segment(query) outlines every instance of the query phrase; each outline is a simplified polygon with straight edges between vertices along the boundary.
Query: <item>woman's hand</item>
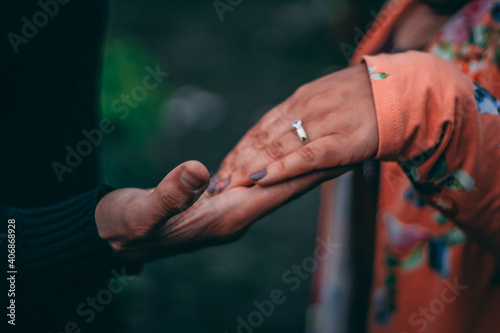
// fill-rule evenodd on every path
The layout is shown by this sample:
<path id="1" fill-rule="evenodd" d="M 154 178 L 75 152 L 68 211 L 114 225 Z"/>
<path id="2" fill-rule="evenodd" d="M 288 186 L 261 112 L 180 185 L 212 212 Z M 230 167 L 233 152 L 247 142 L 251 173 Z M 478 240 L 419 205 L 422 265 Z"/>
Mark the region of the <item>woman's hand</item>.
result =
<path id="1" fill-rule="evenodd" d="M 202 247 L 230 242 L 241 236 L 252 222 L 317 185 L 325 180 L 339 175 L 347 170 L 347 168 L 336 168 L 315 173 L 273 186 L 234 187 L 217 196 L 202 194 L 209 183 L 209 173 L 200 162 L 191 161 L 182 164 L 170 172 L 153 191 L 132 188 L 113 191 L 101 199 L 96 210 L 96 220 L 100 237 L 108 241 L 117 254 L 131 261 L 145 261 L 174 254 L 195 250 Z"/>
<path id="2" fill-rule="evenodd" d="M 358 65 L 329 75 L 302 86 L 289 98 L 266 114 L 240 141 L 224 160 L 218 173 L 212 180 L 208 190 L 211 193 L 238 186 L 248 186 L 254 183 L 261 185 L 269 185 L 312 172 L 311 171 L 355 164 L 374 157 L 378 149 L 378 128 L 373 98 L 367 70 L 364 65 Z M 304 145 L 290 124 L 300 119 L 310 142 Z"/>

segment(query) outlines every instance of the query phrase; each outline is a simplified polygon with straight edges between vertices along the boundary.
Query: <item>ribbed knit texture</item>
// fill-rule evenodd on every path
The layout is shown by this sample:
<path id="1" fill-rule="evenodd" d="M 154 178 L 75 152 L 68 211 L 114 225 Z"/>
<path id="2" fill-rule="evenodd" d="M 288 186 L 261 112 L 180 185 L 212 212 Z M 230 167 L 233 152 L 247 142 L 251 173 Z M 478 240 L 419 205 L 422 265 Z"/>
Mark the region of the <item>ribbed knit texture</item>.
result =
<path id="1" fill-rule="evenodd" d="M 51 290 L 62 292 L 75 286 L 92 283 L 110 276 L 113 269 L 121 270 L 125 265 L 127 273 L 138 273 L 138 267 L 127 266 L 113 252 L 108 243 L 99 237 L 94 217 L 96 205 L 102 197 L 113 189 L 108 186 L 103 186 L 63 202 L 46 207 L 31 209 L 24 209 L 13 207 L 0 207 L 0 214 L 1 220 L 16 219 L 16 267 L 20 284 L 18 289 L 20 293 L 17 297 L 33 299 L 51 292 Z M 3 253 L 6 249 L 6 245 L 1 247 Z"/>

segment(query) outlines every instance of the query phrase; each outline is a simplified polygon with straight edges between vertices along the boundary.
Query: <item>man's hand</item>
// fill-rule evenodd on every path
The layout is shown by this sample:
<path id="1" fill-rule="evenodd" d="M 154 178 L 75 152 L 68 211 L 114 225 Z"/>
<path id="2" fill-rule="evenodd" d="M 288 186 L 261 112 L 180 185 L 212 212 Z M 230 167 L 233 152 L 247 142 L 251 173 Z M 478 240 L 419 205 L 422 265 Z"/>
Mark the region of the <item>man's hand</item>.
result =
<path id="1" fill-rule="evenodd" d="M 144 261 L 179 253 L 191 251 L 202 247 L 225 243 L 239 238 L 254 221 L 317 185 L 325 180 L 339 175 L 347 170 L 347 168 L 338 168 L 317 172 L 272 186 L 234 187 L 217 196 L 204 194 L 196 201 L 197 197 L 206 189 L 209 178 L 208 171 L 200 162 L 189 161 L 179 166 L 168 174 L 153 192 L 139 189 L 122 189 L 110 193 L 101 200 L 96 210 L 96 220 L 100 236 L 108 241 L 117 253 L 127 259 L 135 261 Z"/>
<path id="2" fill-rule="evenodd" d="M 209 172 L 204 165 L 196 161 L 188 161 L 173 169 L 160 183 L 155 189 L 149 190 L 134 188 L 119 189 L 109 193 L 100 200 L 95 213 L 96 222 L 100 237 L 108 241 L 113 249 L 119 254 L 124 255 L 130 244 L 150 241 L 156 237 L 158 230 L 165 226 L 170 218 L 189 208 L 203 193 L 206 189 L 210 178 Z M 139 257 L 134 259 L 142 260 L 147 259 Z"/>
<path id="3" fill-rule="evenodd" d="M 96 210 L 96 220 L 100 236 L 108 241 L 117 253 L 129 259 L 141 261 L 194 250 L 201 247 L 228 242 L 241 236 L 251 223 L 293 198 L 326 180 L 340 175 L 357 163 L 374 156 L 378 148 L 378 133 L 372 93 L 366 68 L 360 65 L 324 77 L 302 87 L 292 96 L 261 119 L 243 138 L 223 162 L 221 170 L 210 185 L 209 192 L 226 190 L 216 196 L 203 194 L 209 181 L 209 173 L 201 163 L 193 161 L 182 164 L 169 173 L 153 191 L 132 188 L 118 190 L 110 193 L 101 200 Z M 302 120 L 303 125 L 309 136 L 310 142 L 304 146 L 289 124 L 298 119 Z"/>
<path id="4" fill-rule="evenodd" d="M 289 98 L 266 114 L 240 141 L 224 160 L 218 173 L 213 179 L 208 191 L 214 194 L 235 186 L 248 186 L 254 183 L 264 186 L 273 184 L 318 170 L 355 164 L 375 156 L 378 149 L 378 127 L 368 71 L 364 65 L 358 65 L 326 76 L 301 87 Z M 304 145 L 292 128 L 291 123 L 300 119 L 310 142 Z"/>

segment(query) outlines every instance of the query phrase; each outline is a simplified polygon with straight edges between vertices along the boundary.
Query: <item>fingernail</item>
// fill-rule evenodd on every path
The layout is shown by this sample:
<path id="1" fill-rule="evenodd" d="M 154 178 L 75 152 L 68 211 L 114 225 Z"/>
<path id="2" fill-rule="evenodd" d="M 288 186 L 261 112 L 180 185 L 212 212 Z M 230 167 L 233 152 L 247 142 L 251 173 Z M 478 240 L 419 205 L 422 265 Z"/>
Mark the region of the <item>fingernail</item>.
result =
<path id="1" fill-rule="evenodd" d="M 193 191 L 200 189 L 204 184 L 201 180 L 196 178 L 186 171 L 183 171 L 180 176 L 180 179 L 184 186 Z"/>
<path id="2" fill-rule="evenodd" d="M 215 191 L 217 184 L 219 181 L 219 177 L 215 176 L 217 177 L 212 178 L 209 185 L 207 189 L 207 191 L 211 194 Z"/>
<path id="3" fill-rule="evenodd" d="M 249 176 L 250 179 L 254 181 L 257 181 L 265 177 L 267 173 L 267 171 L 266 169 L 262 169 L 258 171 L 257 171 Z"/>
<path id="4" fill-rule="evenodd" d="M 219 181 L 217 184 L 216 188 L 217 192 L 220 192 L 229 185 L 230 179 L 230 177 L 228 177 L 224 179 Z"/>

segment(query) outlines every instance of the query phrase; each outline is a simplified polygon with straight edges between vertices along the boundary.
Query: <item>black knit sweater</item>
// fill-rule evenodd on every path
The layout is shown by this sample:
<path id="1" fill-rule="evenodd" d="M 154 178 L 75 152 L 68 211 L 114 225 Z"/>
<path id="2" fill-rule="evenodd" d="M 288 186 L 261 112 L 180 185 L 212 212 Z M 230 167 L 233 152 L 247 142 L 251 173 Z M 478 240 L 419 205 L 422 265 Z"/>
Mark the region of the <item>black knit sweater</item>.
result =
<path id="1" fill-rule="evenodd" d="M 97 147 L 61 177 L 54 171 L 54 161 L 66 165 L 68 148 L 77 149 L 78 143 L 85 139 L 82 132 L 98 128 L 98 120 L 102 50 L 109 9 L 106 0 L 25 0 L 5 2 L 0 15 L 4 37 L 1 42 L 2 66 L 3 93 L 0 126 L 0 222 L 3 227 L 0 231 L 0 245 L 4 272 L 9 270 L 7 258 L 7 227 L 9 219 L 15 219 L 16 250 L 15 254 L 17 318 L 17 327 L 25 326 L 42 331 L 63 332 L 68 321 L 76 320 L 83 332 L 100 332 L 96 323 L 102 322 L 103 314 L 91 324 L 87 324 L 74 312 L 78 304 L 102 289 L 101 281 L 115 272 L 137 273 L 137 267 L 126 266 L 115 257 L 106 242 L 99 238 L 93 216 L 98 200 L 112 189 L 100 184 Z M 112 332 L 111 325 L 101 325 L 103 331 Z M 7 306 L 2 296 L 2 309 Z M 5 296 L 7 289 L 2 289 L 1 294 Z"/>
<path id="2" fill-rule="evenodd" d="M 113 266 L 119 263 L 106 241 L 102 240 L 98 235 L 94 217 L 95 208 L 100 198 L 112 189 L 104 185 L 96 189 L 57 204 L 39 208 L 0 207 L 0 216 L 3 221 L 15 220 L 16 258 L 15 268 L 19 273 L 22 285 L 19 295 L 23 297 L 33 298 L 48 291 L 59 290 L 84 281 L 93 281 L 108 277 Z"/>

